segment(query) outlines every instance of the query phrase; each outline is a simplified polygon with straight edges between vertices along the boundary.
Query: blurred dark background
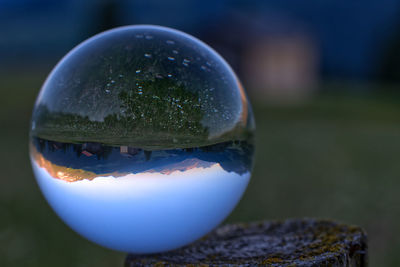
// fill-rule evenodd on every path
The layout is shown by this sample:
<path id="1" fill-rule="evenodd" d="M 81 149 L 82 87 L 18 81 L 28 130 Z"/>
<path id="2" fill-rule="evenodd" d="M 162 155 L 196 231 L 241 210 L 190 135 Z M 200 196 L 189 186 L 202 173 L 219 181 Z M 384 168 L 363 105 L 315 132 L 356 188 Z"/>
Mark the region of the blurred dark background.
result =
<path id="1" fill-rule="evenodd" d="M 150 0 L 81 1 L 77 0 L 0 0 L 0 159 L 2 170 L 0 178 L 0 266 L 122 266 L 125 254 L 106 250 L 83 239 L 63 224 L 47 205 L 36 184 L 30 166 L 28 154 L 28 135 L 29 121 L 35 98 L 47 75 L 60 58 L 81 41 L 106 29 L 126 24 L 156 24 L 176 28 L 196 36 L 210 45 L 227 59 L 243 82 L 252 101 L 257 121 L 257 151 L 254 176 L 244 197 L 227 222 L 300 217 L 329 218 L 364 227 L 369 234 L 370 266 L 400 266 L 400 163 L 400 2 L 396 0 L 368 0 L 364 1 L 318 0 L 271 0 L 267 1 L 245 0 L 162 1 Z"/>

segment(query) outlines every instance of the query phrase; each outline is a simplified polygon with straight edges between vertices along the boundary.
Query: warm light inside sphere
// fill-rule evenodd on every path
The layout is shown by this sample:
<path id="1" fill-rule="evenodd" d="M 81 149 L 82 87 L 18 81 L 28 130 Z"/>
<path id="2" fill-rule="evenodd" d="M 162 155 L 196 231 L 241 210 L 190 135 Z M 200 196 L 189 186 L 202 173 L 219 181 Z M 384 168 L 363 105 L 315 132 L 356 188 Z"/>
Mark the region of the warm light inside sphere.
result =
<path id="1" fill-rule="evenodd" d="M 95 36 L 79 45 L 63 58 L 51 73 L 42 88 L 33 111 L 30 139 L 30 152 L 34 173 L 44 196 L 55 211 L 71 228 L 90 240 L 109 248 L 132 253 L 149 253 L 165 251 L 185 245 L 199 238 L 217 226 L 233 209 L 240 199 L 249 181 L 254 149 L 253 143 L 254 121 L 250 105 L 243 88 L 228 64 L 212 49 L 200 41 L 184 33 L 164 27 L 150 26 L 129 26 L 114 29 Z"/>

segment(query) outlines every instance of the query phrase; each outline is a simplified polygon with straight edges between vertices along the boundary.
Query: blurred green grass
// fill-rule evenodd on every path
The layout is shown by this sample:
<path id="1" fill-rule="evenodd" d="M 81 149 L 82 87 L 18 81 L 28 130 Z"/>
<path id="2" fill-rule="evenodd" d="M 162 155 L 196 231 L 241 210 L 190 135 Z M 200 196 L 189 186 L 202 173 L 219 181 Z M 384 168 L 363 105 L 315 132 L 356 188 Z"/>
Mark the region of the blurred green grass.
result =
<path id="1" fill-rule="evenodd" d="M 399 161 L 400 141 L 400 95 L 380 93 L 323 93 L 301 105 L 289 107 L 273 107 L 253 102 L 257 122 L 256 149 L 256 162 L 251 182 L 242 200 L 227 222 L 300 217 L 310 217 L 329 218 L 364 227 L 369 234 L 370 266 L 400 266 L 400 214 L 399 210 L 400 166 Z M 34 100 L 45 77 L 44 72 L 32 72 L 21 75 L 10 73 L 0 75 L 0 86 L 2 94 L 0 101 L 0 140 L 1 144 L 0 159 L 2 170 L 0 182 L 0 266 L 122 266 L 125 254 L 101 248 L 80 237 L 61 222 L 44 200 L 35 182 L 30 166 L 28 154 L 28 126 Z"/>

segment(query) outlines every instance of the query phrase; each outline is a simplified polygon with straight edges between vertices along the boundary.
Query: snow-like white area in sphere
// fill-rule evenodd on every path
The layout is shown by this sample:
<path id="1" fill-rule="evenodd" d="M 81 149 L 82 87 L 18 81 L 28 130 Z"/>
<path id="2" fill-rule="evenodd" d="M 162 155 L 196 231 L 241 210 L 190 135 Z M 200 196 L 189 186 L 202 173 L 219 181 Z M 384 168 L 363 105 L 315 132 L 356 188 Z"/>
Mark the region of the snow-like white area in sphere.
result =
<path id="1" fill-rule="evenodd" d="M 195 168 L 184 171 L 175 171 L 169 174 L 151 173 L 128 174 L 122 177 L 98 177 L 90 181 L 84 180 L 73 182 L 68 182 L 53 178 L 47 171 L 32 160 L 33 169 L 39 185 L 46 199 L 62 220 L 78 233 L 90 240 L 108 248 L 121 251 L 135 253 L 151 253 L 169 250 L 188 244 L 209 232 L 227 217 L 239 201 L 249 181 L 250 172 L 240 175 L 234 172 L 227 172 L 217 163 L 208 168 Z"/>

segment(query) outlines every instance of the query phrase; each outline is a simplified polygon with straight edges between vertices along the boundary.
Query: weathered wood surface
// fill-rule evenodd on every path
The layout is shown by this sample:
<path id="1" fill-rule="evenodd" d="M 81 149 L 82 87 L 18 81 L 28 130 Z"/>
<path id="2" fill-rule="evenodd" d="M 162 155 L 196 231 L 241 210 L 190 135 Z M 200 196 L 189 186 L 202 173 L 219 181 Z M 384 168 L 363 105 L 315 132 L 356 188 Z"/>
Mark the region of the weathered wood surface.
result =
<path id="1" fill-rule="evenodd" d="M 304 266 L 340 266 L 363 267 L 367 266 L 367 235 L 360 227 L 343 224 L 325 220 L 302 219 L 300 220 L 288 220 L 280 222 L 262 222 L 243 224 L 234 224 L 222 226 L 204 238 L 190 245 L 177 250 L 164 253 L 147 255 L 128 255 L 125 262 L 125 267 L 142 266 Z"/>

